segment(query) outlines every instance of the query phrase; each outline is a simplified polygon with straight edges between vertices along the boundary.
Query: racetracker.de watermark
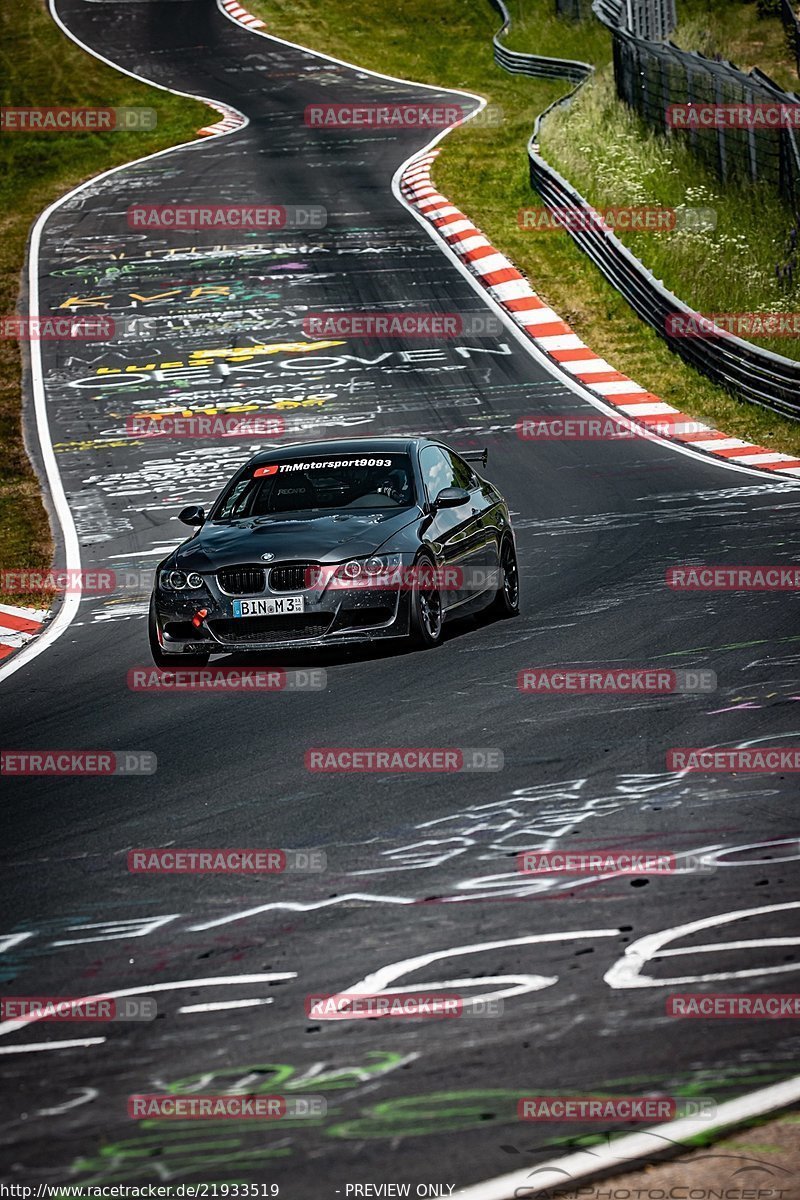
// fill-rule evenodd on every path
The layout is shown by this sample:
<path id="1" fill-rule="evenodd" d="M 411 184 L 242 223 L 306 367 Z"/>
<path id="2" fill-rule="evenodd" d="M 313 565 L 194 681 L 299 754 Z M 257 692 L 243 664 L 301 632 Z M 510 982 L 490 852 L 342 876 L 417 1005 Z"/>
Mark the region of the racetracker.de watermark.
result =
<path id="1" fill-rule="evenodd" d="M 666 999 L 666 1012 L 668 1016 L 687 1019 L 800 1019 L 800 993 L 790 994 L 761 993 L 751 994 L 721 994 L 696 993 L 671 995 Z"/>
<path id="2" fill-rule="evenodd" d="M 101 569 L 87 571 L 57 568 L 45 571 L 33 571 L 23 568 L 0 571 L 0 589 L 9 594 L 19 594 L 41 592 L 57 592 L 67 594 L 84 593 L 101 594 L 113 592 L 116 588 L 116 577 L 114 571 Z"/>
<path id="3" fill-rule="evenodd" d="M 192 232 L 200 230 L 216 230 L 317 229 L 325 228 L 327 224 L 327 210 L 320 204 L 273 204 L 269 203 L 223 204 L 208 202 L 195 202 L 191 204 L 158 205 L 150 204 L 130 205 L 127 211 L 127 224 L 131 229 L 142 230 L 151 229 Z"/>
<path id="4" fill-rule="evenodd" d="M 326 1101 L 323 1096 L 247 1095 L 213 1095 L 135 1094 L 128 1098 L 128 1116 L 134 1119 L 217 1120 L 221 1119 L 244 1120 L 278 1120 L 286 1118 L 321 1117 L 327 1113 Z"/>
<path id="5" fill-rule="evenodd" d="M 518 689 L 523 692 L 547 695 L 578 695 L 599 694 L 650 695 L 704 693 L 716 691 L 717 676 L 712 670 L 675 670 L 651 667 L 603 668 L 577 668 L 561 666 L 555 667 L 523 669 L 518 675 Z"/>
<path id="6" fill-rule="evenodd" d="M 211 873 L 262 874 L 291 872 L 320 873 L 328 869 L 326 852 L 319 850 L 248 849 L 231 848 L 217 849 L 190 849 L 169 847 L 164 848 L 132 849 L 127 856 L 128 870 L 132 873 L 207 874 Z"/>
<path id="7" fill-rule="evenodd" d="M 140 107 L 123 107 L 101 108 L 59 106 L 55 107 L 26 107 L 0 107 L 0 131 L 4 133 L 13 132 L 27 133 L 44 132 L 65 133 L 90 132 L 147 131 L 155 129 L 157 124 L 157 113 L 155 109 Z"/>
<path id="8" fill-rule="evenodd" d="M 138 664 L 128 670 L 127 685 L 130 691 L 146 691 L 160 693 L 199 692 L 250 692 L 254 691 L 277 692 L 319 691 L 327 688 L 327 671 L 323 668 L 290 669 L 274 668 L 235 668 L 226 666 L 199 668 L 174 667 L 168 669 Z M 180 655 L 176 655 L 176 660 L 180 662 Z"/>
<path id="9" fill-rule="evenodd" d="M 127 436 L 135 438 L 228 438 L 245 437 L 268 438 L 281 437 L 285 432 L 285 420 L 280 416 L 269 416 L 221 414 L 216 416 L 198 415 L 189 417 L 165 415 L 153 416 L 129 415 L 126 420 L 125 429 Z"/>
<path id="10" fill-rule="evenodd" d="M 307 105 L 304 111 L 304 124 L 311 128 L 337 130 L 378 129 L 443 129 L 470 118 L 470 123 L 488 126 L 499 126 L 504 119 L 501 106 L 489 105 L 470 116 L 470 107 L 456 103 L 416 103 L 384 102 L 362 102 L 316 103 Z"/>
<path id="11" fill-rule="evenodd" d="M 305 766 L 308 771 L 336 773 L 373 773 L 388 772 L 436 773 L 502 770 L 504 763 L 503 751 L 497 748 L 395 748 L 317 747 L 305 751 Z"/>
<path id="12" fill-rule="evenodd" d="M 303 331 L 307 336 L 376 338 L 385 337 L 447 339 L 462 336 L 499 336 L 504 328 L 500 318 L 488 312 L 465 313 L 401 312 L 386 313 L 376 312 L 321 312 L 303 317 Z"/>
<path id="13" fill-rule="evenodd" d="M 26 1022 L 53 1021 L 95 1021 L 99 1022 L 142 1021 L 153 1021 L 157 1015 L 157 1004 L 153 997 L 130 996 L 121 998 L 44 996 L 2 996 L 0 1000 L 0 1019 Z"/>
<path id="14" fill-rule="evenodd" d="M 575 1096 L 541 1095 L 520 1098 L 517 1107 L 518 1120 L 535 1122 L 596 1121 L 657 1122 L 686 1117 L 713 1119 L 716 1114 L 716 1102 L 709 1097 L 644 1096 Z"/>
<path id="15" fill-rule="evenodd" d="M 753 566 L 747 565 L 709 564 L 673 566 L 667 569 L 665 578 L 668 588 L 678 591 L 773 591 L 789 591 L 800 590 L 800 566 Z"/>
<path id="16" fill-rule="evenodd" d="M 305 1013 L 310 1018 L 321 1020 L 357 1020 L 379 1018 L 418 1019 L 447 1019 L 465 1017 L 496 1017 L 502 1015 L 504 1002 L 500 999 L 476 997 L 466 999 L 459 994 L 438 992 L 404 992 L 361 993 L 345 993 L 310 995 L 305 998 Z"/>
<path id="17" fill-rule="evenodd" d="M 304 590 L 322 592 L 329 590 L 427 591 L 434 588 L 449 591 L 481 593 L 491 587 L 496 590 L 500 582 L 500 568 L 460 567 L 453 564 L 434 567 L 402 564 L 384 568 L 379 557 L 375 563 L 376 573 L 369 573 L 359 560 L 351 560 L 347 563 L 308 567 L 304 573 Z"/>
<path id="18" fill-rule="evenodd" d="M 154 774 L 157 769 L 157 755 L 151 751 L 71 750 L 0 750 L 0 774 L 11 776 L 129 776 Z"/>
<path id="19" fill-rule="evenodd" d="M 667 105 L 666 122 L 670 128 L 695 130 L 704 129 L 744 129 L 763 130 L 800 127 L 800 104 L 790 104 L 771 102 L 741 103 L 723 103 L 692 102 Z"/>
<path id="20" fill-rule="evenodd" d="M 757 747 L 730 749 L 707 747 L 671 748 L 666 755 L 667 770 L 677 772 L 694 772 L 727 774 L 746 773 L 775 774 L 800 772 L 800 747 Z"/>
<path id="21" fill-rule="evenodd" d="M 800 337 L 800 312 L 754 313 L 750 312 L 701 314 L 697 313 L 689 314 L 677 312 L 665 315 L 665 331 L 668 336 L 676 338 L 736 337 L 746 339 L 753 338 Z"/>
<path id="22" fill-rule="evenodd" d="M 671 851 L 604 850 L 568 851 L 541 849 L 531 849 L 517 854 L 517 870 L 524 874 L 547 874 L 562 873 L 580 875 L 601 875 L 610 874 L 633 875 L 656 875 L 680 873 L 689 870 L 713 873 L 717 865 L 692 854 L 682 854 Z"/>
<path id="23" fill-rule="evenodd" d="M 652 440 L 659 437 L 676 437 L 705 432 L 710 428 L 708 424 L 690 420 L 671 422 L 664 419 L 649 422 L 646 426 L 624 418 L 596 415 L 569 415 L 557 416 L 542 414 L 521 418 L 516 425 L 516 433 L 522 440 L 543 441 L 578 441 L 636 439 Z"/>
<path id="24" fill-rule="evenodd" d="M 654 232 L 675 230 L 678 217 L 678 209 L 650 206 L 615 206 L 599 209 L 574 205 L 550 207 L 528 207 L 517 210 L 517 225 L 522 229 L 544 232 L 563 230 L 585 230 L 601 228 L 623 231 L 641 231 Z"/>
<path id="25" fill-rule="evenodd" d="M 89 341 L 107 341 L 115 336 L 116 324 L 113 318 L 103 315 L 46 315 L 21 317 L 13 314 L 0 316 L 0 339 L 23 341 L 62 341 L 66 340 Z"/>

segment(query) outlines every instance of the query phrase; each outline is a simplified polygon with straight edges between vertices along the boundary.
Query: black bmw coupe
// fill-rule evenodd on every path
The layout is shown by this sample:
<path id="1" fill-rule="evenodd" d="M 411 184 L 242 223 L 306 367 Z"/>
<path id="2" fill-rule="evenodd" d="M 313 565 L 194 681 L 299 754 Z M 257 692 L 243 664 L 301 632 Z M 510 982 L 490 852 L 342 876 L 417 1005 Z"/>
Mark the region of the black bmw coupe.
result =
<path id="1" fill-rule="evenodd" d="M 501 618 L 519 613 L 519 584 L 515 541 L 506 502 L 496 488 L 473 469 L 472 462 L 486 463 L 486 451 L 459 453 L 431 438 L 383 437 L 296 444 L 260 452 L 236 472 L 206 515 L 200 506 L 185 507 L 179 518 L 197 531 L 158 565 L 149 614 L 149 642 L 158 666 L 203 666 L 213 654 L 366 642 L 387 638 L 409 638 L 422 648 L 437 645 L 445 620 L 489 607 Z"/>

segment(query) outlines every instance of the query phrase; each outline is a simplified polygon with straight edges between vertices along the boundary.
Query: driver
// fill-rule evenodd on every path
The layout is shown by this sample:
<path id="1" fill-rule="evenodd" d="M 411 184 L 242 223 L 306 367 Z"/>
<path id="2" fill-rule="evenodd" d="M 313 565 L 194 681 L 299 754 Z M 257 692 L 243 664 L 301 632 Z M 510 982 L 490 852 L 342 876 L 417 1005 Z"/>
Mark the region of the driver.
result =
<path id="1" fill-rule="evenodd" d="M 380 485 L 375 489 L 377 493 L 387 496 L 399 504 L 405 504 L 410 503 L 411 495 L 408 476 L 404 470 L 399 468 L 391 471 Z"/>

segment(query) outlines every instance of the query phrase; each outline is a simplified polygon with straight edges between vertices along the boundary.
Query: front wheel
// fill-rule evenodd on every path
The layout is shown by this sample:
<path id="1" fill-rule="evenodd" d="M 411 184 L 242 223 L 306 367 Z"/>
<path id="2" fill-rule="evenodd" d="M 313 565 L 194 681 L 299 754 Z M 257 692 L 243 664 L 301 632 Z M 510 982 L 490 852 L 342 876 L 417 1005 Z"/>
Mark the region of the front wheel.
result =
<path id="1" fill-rule="evenodd" d="M 168 654 L 163 651 L 158 640 L 154 600 L 151 596 L 148 619 L 148 634 L 151 656 L 156 666 L 162 669 L 178 667 L 194 668 L 207 666 L 210 654 Z"/>
<path id="2" fill-rule="evenodd" d="M 411 596 L 410 634 L 413 644 L 422 648 L 428 648 L 439 644 L 442 638 L 443 616 L 443 608 L 441 596 L 437 583 L 437 574 L 435 564 L 426 554 L 416 561 Z"/>
<path id="3" fill-rule="evenodd" d="M 491 611 L 497 618 L 507 618 L 519 615 L 519 577 L 516 553 L 513 541 L 510 537 L 506 537 L 502 544 L 500 552 L 500 581 L 497 592 L 491 607 Z"/>

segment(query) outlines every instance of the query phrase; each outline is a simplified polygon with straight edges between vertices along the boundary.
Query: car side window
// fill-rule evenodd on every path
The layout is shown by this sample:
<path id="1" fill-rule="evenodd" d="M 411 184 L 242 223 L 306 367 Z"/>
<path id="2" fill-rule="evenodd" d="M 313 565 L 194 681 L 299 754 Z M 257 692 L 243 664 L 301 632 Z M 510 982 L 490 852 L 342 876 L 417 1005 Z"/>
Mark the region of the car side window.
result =
<path id="1" fill-rule="evenodd" d="M 420 453 L 420 467 L 428 499 L 432 503 L 441 491 L 446 487 L 457 486 L 453 481 L 453 468 L 442 450 L 435 446 L 425 446 Z"/>
<path id="2" fill-rule="evenodd" d="M 445 456 L 450 462 L 453 475 L 453 482 L 450 486 L 460 487 L 470 491 L 477 489 L 480 485 L 475 473 L 467 463 L 457 455 L 448 451 L 444 451 Z"/>

